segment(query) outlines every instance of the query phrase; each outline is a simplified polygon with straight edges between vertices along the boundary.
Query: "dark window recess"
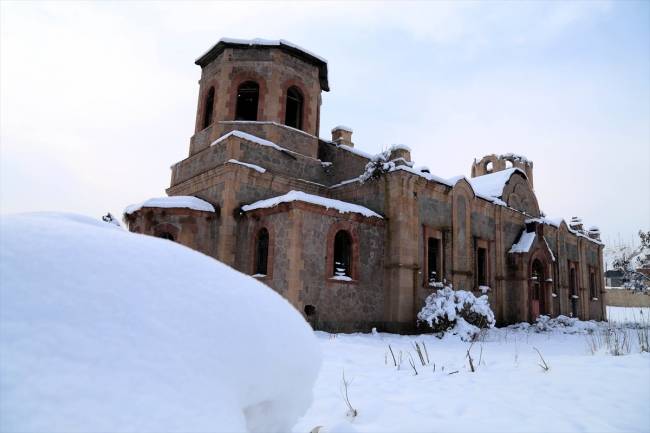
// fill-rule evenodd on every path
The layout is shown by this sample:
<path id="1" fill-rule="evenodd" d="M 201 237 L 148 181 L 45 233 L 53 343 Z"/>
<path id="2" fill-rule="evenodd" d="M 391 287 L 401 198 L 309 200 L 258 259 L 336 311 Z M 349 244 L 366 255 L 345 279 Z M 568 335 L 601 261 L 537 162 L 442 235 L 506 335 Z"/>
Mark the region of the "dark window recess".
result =
<path id="1" fill-rule="evenodd" d="M 303 105 L 303 97 L 299 90 L 295 87 L 290 87 L 287 92 L 286 104 L 285 123 L 288 126 L 293 127 L 298 129 L 302 129 Z"/>
<path id="2" fill-rule="evenodd" d="M 313 316 L 316 312 L 316 307 L 312 305 L 305 305 L 304 310 L 306 316 Z"/>
<path id="3" fill-rule="evenodd" d="M 435 238 L 428 238 L 427 249 L 427 281 L 429 286 L 434 286 L 438 283 L 442 281 L 442 278 L 440 266 L 440 240 Z"/>
<path id="4" fill-rule="evenodd" d="M 269 234 L 266 228 L 262 228 L 259 232 L 257 237 L 256 248 L 255 274 L 262 275 L 267 275 L 268 265 Z"/>
<path id="5" fill-rule="evenodd" d="M 333 275 L 336 276 L 344 276 L 351 277 L 351 237 L 347 231 L 341 230 L 336 234 L 334 244 L 334 252 Z"/>
<path id="6" fill-rule="evenodd" d="M 235 120 L 257 121 L 257 117 L 259 93 L 259 85 L 252 81 L 247 81 L 240 85 L 237 92 L 237 96 Z"/>
<path id="7" fill-rule="evenodd" d="M 204 109 L 203 128 L 204 129 L 211 125 L 213 121 L 213 117 L 214 101 L 215 91 L 214 87 L 211 87 L 206 98 L 205 103 Z"/>
<path id="8" fill-rule="evenodd" d="M 544 278 L 543 265 L 536 259 L 533 264 L 532 271 L 532 300 L 542 300 L 542 295 L 541 291 Z"/>
<path id="9" fill-rule="evenodd" d="M 590 274 L 590 293 L 592 298 L 598 298 L 598 295 L 596 289 L 596 283 L 595 274 L 596 273 L 592 272 Z"/>
<path id="10" fill-rule="evenodd" d="M 487 286 L 487 250 L 484 248 L 477 248 L 477 286 Z"/>
<path id="11" fill-rule="evenodd" d="M 171 233 L 167 232 L 159 232 L 161 233 L 157 233 L 155 236 L 160 238 L 169 240 L 173 241 L 175 240 L 173 235 Z"/>
<path id="12" fill-rule="evenodd" d="M 578 317 L 578 295 L 577 280 L 577 276 L 575 268 L 571 268 L 570 271 L 569 286 L 570 284 L 570 295 L 569 293 L 571 304 L 571 317 Z"/>
<path id="13" fill-rule="evenodd" d="M 571 268 L 570 271 L 570 296 L 577 296 L 577 278 L 575 268 Z"/>

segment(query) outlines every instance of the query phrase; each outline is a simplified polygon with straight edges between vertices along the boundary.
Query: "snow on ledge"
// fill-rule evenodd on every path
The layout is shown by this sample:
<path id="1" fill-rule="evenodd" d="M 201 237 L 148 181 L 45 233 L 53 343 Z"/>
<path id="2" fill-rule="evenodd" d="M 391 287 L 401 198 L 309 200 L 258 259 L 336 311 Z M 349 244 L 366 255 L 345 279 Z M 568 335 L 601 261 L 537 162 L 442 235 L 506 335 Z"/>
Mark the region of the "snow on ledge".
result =
<path id="1" fill-rule="evenodd" d="M 337 210 L 341 213 L 357 213 L 367 217 L 371 217 L 382 218 L 379 214 L 365 207 L 358 205 L 342 201 L 309 194 L 299 191 L 292 190 L 286 194 L 279 196 L 259 201 L 242 207 L 244 212 L 267 208 L 271 208 L 283 203 L 299 201 Z"/>
<path id="2" fill-rule="evenodd" d="M 249 163 L 242 162 L 235 159 L 231 159 L 226 162 L 239 165 L 252 169 L 261 173 L 265 173 L 266 169 L 257 165 Z"/>
<path id="3" fill-rule="evenodd" d="M 353 129 L 347 126 L 343 125 L 336 125 L 331 131 L 332 133 L 337 130 L 341 130 L 353 133 Z"/>
<path id="4" fill-rule="evenodd" d="M 171 196 L 167 197 L 152 198 L 138 204 L 134 204 L 127 206 L 124 212 L 127 215 L 134 213 L 145 207 L 168 208 L 186 208 L 194 210 L 209 212 L 215 212 L 213 205 L 203 200 L 193 196 Z"/>
<path id="5" fill-rule="evenodd" d="M 276 149 L 282 151 L 288 152 L 288 150 L 280 146 L 273 142 L 256 136 L 242 131 L 237 130 L 233 130 L 217 139 L 211 143 L 211 146 L 218 144 L 231 136 L 233 136 L 247 140 L 264 146 L 268 146 Z"/>

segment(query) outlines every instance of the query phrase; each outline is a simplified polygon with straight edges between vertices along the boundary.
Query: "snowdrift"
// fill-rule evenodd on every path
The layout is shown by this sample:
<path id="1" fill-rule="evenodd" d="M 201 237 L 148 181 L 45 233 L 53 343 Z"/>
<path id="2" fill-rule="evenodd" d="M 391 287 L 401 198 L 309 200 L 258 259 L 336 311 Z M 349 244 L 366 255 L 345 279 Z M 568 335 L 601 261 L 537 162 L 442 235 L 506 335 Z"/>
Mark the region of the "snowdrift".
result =
<path id="1" fill-rule="evenodd" d="M 193 432 L 288 431 L 311 404 L 312 389 L 321 364 L 320 349 L 310 327 L 288 302 L 264 285 L 208 257 L 167 240 L 128 233 L 114 225 L 80 216 L 56 214 L 32 214 L 2 217 L 0 227 L 0 431 L 64 431 L 68 432 L 179 431 Z"/>

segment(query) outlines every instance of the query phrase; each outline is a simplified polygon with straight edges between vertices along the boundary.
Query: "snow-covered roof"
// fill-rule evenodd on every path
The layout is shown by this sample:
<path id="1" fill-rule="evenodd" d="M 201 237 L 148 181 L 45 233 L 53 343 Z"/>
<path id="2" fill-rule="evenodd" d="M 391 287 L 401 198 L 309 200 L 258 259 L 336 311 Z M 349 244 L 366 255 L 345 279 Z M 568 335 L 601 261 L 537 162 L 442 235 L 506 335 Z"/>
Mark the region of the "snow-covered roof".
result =
<path id="1" fill-rule="evenodd" d="M 319 73 L 320 83 L 323 90 L 329 91 L 327 72 L 327 60 L 320 56 L 292 42 L 282 39 L 276 40 L 272 40 L 260 38 L 249 39 L 227 38 L 221 38 L 221 39 L 206 52 L 196 59 L 195 64 L 203 67 L 213 60 L 227 47 L 278 47 L 319 67 Z"/>
<path id="2" fill-rule="evenodd" d="M 389 153 L 398 150 L 402 150 L 406 151 L 411 152 L 411 148 L 408 146 L 404 144 L 394 144 L 390 146 L 388 150 Z"/>
<path id="3" fill-rule="evenodd" d="M 513 244 L 508 253 L 526 253 L 530 252 L 530 250 L 536 238 L 536 232 L 528 232 L 524 231 L 517 242 Z"/>
<path id="4" fill-rule="evenodd" d="M 521 173 L 525 177 L 526 177 L 525 173 L 517 167 L 504 170 L 468 179 L 468 181 L 477 194 L 498 198 L 501 198 L 503 194 L 503 190 L 513 174 L 517 172 Z"/>
<path id="5" fill-rule="evenodd" d="M 541 217 L 537 218 L 530 218 L 525 220 L 526 224 L 534 222 L 553 226 L 557 228 L 559 228 L 562 222 L 564 221 L 563 218 Z"/>
<path id="6" fill-rule="evenodd" d="M 559 217 L 554 218 L 546 217 L 542 217 L 538 218 L 530 218 L 525 220 L 525 223 L 535 222 L 550 225 L 559 228 L 563 221 L 567 227 L 567 231 L 579 237 L 583 238 L 599 245 L 605 245 L 602 241 L 590 237 L 583 232 L 574 229 L 569 226 L 563 218 Z"/>
<path id="7" fill-rule="evenodd" d="M 128 215 L 136 212 L 145 207 L 168 208 L 184 208 L 201 211 L 210 212 L 215 212 L 213 205 L 203 200 L 193 196 L 171 196 L 165 197 L 152 198 L 138 204 L 133 204 L 126 207 L 124 213 Z"/>
<path id="8" fill-rule="evenodd" d="M 524 230 L 521 235 L 518 241 L 513 244 L 508 252 L 511 253 L 518 254 L 529 253 L 535 241 L 537 236 L 535 231 L 529 232 Z M 553 261 L 555 261 L 555 256 L 544 236 L 542 239 L 547 249 L 550 254 Z"/>
<path id="9" fill-rule="evenodd" d="M 341 130 L 353 133 L 353 129 L 347 126 L 343 125 L 338 125 L 333 128 L 332 128 L 331 132 L 333 132 L 337 130 Z"/>
<path id="10" fill-rule="evenodd" d="M 376 156 L 369 153 L 363 151 L 359 149 L 345 145 L 338 145 L 335 144 L 338 148 L 342 149 L 359 156 L 372 160 L 372 159 Z"/>
<path id="11" fill-rule="evenodd" d="M 310 194 L 299 191 L 292 190 L 286 194 L 279 196 L 259 201 L 242 207 L 243 212 L 254 211 L 252 210 L 261 209 L 274 207 L 282 203 L 287 203 L 299 201 L 337 210 L 341 213 L 357 213 L 367 217 L 371 217 L 382 218 L 379 214 L 365 207 L 351 203 Z"/>

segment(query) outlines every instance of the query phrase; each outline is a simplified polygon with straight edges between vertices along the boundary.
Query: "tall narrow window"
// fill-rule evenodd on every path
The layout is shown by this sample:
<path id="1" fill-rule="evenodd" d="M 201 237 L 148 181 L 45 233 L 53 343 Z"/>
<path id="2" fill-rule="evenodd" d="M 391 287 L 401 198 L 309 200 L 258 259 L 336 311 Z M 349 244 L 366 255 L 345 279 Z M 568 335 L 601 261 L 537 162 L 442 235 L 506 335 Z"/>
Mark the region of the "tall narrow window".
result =
<path id="1" fill-rule="evenodd" d="M 351 238 L 348 232 L 343 229 L 336 234 L 334 242 L 334 250 L 333 273 L 334 277 L 346 277 L 351 278 L 351 263 L 352 243 Z"/>
<path id="2" fill-rule="evenodd" d="M 268 267 L 269 234 L 267 228 L 262 228 L 257 235 L 256 244 L 255 267 L 255 274 L 260 275 L 267 275 Z"/>
<path id="3" fill-rule="evenodd" d="M 541 314 L 546 314 L 546 306 L 544 288 L 545 278 L 544 267 L 539 260 L 535 260 L 532 265 L 531 280 L 530 290 L 531 290 L 530 298 L 531 304 L 531 315 L 534 320 Z"/>
<path id="4" fill-rule="evenodd" d="M 293 86 L 288 89 L 287 94 L 286 102 L 285 125 L 292 127 L 299 129 L 302 129 L 303 105 L 303 96 L 297 87 Z"/>
<path id="5" fill-rule="evenodd" d="M 241 84 L 238 89 L 237 94 L 236 109 L 235 120 L 257 121 L 257 117 L 259 93 L 259 86 L 256 82 L 248 81 Z"/>
<path id="6" fill-rule="evenodd" d="M 589 285 L 590 290 L 590 294 L 593 300 L 598 298 L 598 294 L 596 288 L 596 281 L 595 274 L 592 270 L 590 273 L 590 287 Z"/>
<path id="7" fill-rule="evenodd" d="M 477 286 L 487 286 L 487 250 L 484 248 L 477 248 L 477 268 L 476 272 L 477 278 Z"/>
<path id="8" fill-rule="evenodd" d="M 427 282 L 429 286 L 434 287 L 441 283 L 442 279 L 441 263 L 440 262 L 441 256 L 440 239 L 429 237 L 427 243 Z"/>
<path id="9" fill-rule="evenodd" d="M 213 120 L 213 116 L 214 102 L 215 90 L 213 86 L 209 90 L 205 100 L 204 112 L 203 123 L 203 129 L 204 129 L 211 125 Z"/>
<path id="10" fill-rule="evenodd" d="M 578 317 L 578 301 L 579 297 L 578 295 L 577 280 L 577 276 L 575 268 L 571 266 L 569 274 L 569 283 L 570 293 L 569 293 L 571 304 L 571 313 L 572 317 Z"/>

